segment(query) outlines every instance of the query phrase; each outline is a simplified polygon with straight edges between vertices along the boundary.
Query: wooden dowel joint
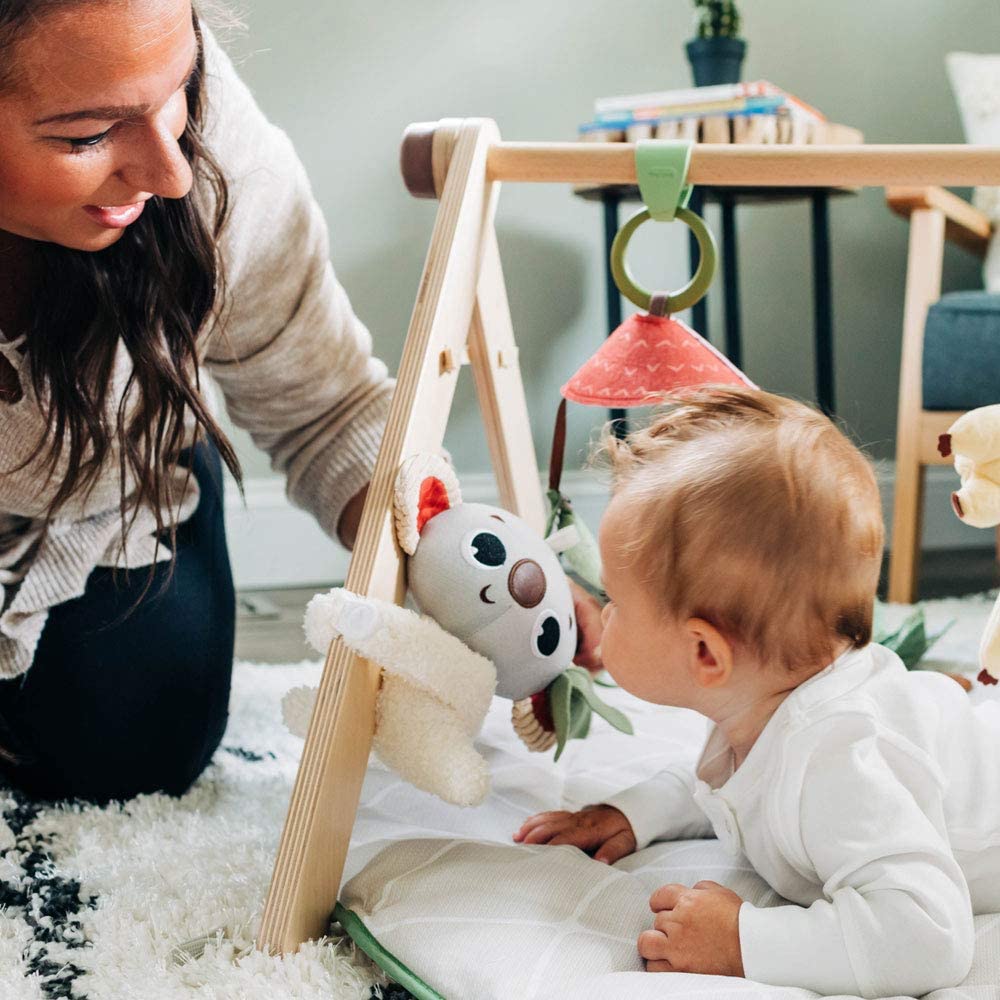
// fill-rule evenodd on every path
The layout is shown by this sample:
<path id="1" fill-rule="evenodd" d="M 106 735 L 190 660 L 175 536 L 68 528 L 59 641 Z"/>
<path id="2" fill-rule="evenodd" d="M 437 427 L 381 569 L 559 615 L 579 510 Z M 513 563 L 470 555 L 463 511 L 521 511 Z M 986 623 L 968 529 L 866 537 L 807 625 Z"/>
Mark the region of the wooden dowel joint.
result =
<path id="1" fill-rule="evenodd" d="M 435 199 L 438 195 L 435 188 L 433 168 L 433 142 L 438 122 L 423 122 L 409 125 L 404 132 L 400 150 L 400 167 L 404 182 L 411 195 L 418 198 Z"/>

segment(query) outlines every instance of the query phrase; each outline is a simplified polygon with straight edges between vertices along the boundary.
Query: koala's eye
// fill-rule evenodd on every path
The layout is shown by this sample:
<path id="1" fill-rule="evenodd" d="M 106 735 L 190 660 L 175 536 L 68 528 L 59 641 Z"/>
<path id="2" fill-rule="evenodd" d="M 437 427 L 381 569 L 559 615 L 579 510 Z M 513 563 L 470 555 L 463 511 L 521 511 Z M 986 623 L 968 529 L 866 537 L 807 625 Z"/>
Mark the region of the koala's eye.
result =
<path id="1" fill-rule="evenodd" d="M 532 632 L 532 652 L 540 658 L 548 657 L 554 654 L 559 645 L 561 634 L 561 629 L 558 621 L 554 613 L 550 611 L 543 611 L 538 617 Z"/>
<path id="2" fill-rule="evenodd" d="M 468 538 L 463 546 L 463 554 L 471 564 L 492 568 L 501 566 L 506 562 L 507 556 L 506 548 L 501 540 L 494 533 L 483 531 L 478 531 Z"/>

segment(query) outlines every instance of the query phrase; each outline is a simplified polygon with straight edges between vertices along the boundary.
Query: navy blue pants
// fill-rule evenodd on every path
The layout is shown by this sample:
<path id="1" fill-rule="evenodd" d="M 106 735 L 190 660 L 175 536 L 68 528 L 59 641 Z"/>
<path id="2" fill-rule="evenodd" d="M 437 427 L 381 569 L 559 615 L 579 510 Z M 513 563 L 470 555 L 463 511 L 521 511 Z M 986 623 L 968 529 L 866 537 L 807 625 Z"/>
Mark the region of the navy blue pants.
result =
<path id="1" fill-rule="evenodd" d="M 206 767 L 223 736 L 227 718 L 234 643 L 235 599 L 224 530 L 221 462 L 214 448 L 199 444 L 191 453 L 192 469 L 202 493 L 194 515 L 179 527 L 172 576 L 167 563 L 157 564 L 150 584 L 148 566 L 125 572 L 97 567 L 90 575 L 84 595 L 51 609 L 31 667 L 24 676 L 0 682 L 0 748 L 16 760 L 0 760 L 0 777 L 33 797 L 48 799 L 78 798 L 101 803 L 155 790 L 181 795 Z"/>

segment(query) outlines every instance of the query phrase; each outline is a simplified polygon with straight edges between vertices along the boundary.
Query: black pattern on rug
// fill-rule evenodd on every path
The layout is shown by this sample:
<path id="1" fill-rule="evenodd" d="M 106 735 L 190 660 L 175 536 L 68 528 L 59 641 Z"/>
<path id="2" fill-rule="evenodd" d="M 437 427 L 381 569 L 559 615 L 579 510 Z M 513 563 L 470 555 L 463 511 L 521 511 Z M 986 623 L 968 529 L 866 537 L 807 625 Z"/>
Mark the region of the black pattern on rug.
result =
<path id="1" fill-rule="evenodd" d="M 263 754 L 238 746 L 225 746 L 221 748 L 226 752 L 245 761 L 255 763 L 267 760 L 277 760 L 276 756 L 272 751 L 267 751 Z"/>
<path id="2" fill-rule="evenodd" d="M 41 812 L 52 804 L 31 800 L 16 789 L 0 787 L 3 820 L 15 838 L 15 844 L 0 851 L 0 857 L 19 870 L 19 874 L 0 879 L 0 907 L 18 911 L 33 935 L 22 953 L 25 961 L 25 976 L 37 975 L 42 996 L 47 999 L 87 1000 L 87 995 L 76 988 L 76 980 L 87 971 L 65 958 L 67 952 L 90 947 L 80 917 L 81 911 L 96 908 L 97 896 L 81 901 L 79 881 L 61 876 L 56 871 L 55 836 L 39 832 L 26 832 Z"/>
<path id="3" fill-rule="evenodd" d="M 412 995 L 403 987 L 397 984 L 391 983 L 385 986 L 374 985 L 371 989 L 370 1000 L 415 1000 Z"/>
<path id="4" fill-rule="evenodd" d="M 15 870 L 9 874 L 0 874 L 0 910 L 6 910 L 8 918 L 17 915 L 30 930 L 31 938 L 22 953 L 25 977 L 38 976 L 41 995 L 47 1000 L 89 1000 L 76 981 L 87 972 L 68 957 L 74 951 L 92 947 L 81 922 L 85 910 L 96 908 L 98 898 L 95 894 L 84 900 L 80 899 L 81 882 L 56 873 L 56 838 L 53 834 L 29 830 L 40 813 L 59 804 L 31 799 L 19 790 L 0 783 L 0 817 L 14 836 L 14 845 L 0 849 L 0 858 Z M 238 746 L 225 746 L 224 750 L 238 759 L 252 763 L 276 759 L 271 751 L 260 753 Z"/>

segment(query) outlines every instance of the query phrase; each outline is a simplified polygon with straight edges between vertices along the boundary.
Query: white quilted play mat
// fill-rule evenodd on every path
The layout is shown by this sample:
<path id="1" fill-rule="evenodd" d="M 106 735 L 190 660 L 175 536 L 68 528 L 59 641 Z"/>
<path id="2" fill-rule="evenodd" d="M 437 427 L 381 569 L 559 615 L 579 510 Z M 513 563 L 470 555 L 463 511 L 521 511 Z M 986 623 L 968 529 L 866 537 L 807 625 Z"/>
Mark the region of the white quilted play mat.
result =
<path id="1" fill-rule="evenodd" d="M 510 836 L 529 813 L 596 801 L 672 762 L 694 762 L 706 725 L 690 713 L 646 706 L 617 691 L 608 698 L 628 712 L 638 731 L 634 738 L 618 734 L 596 718 L 590 739 L 571 743 L 558 765 L 524 750 L 509 728 L 509 702 L 496 702 L 480 740 L 493 771 L 493 794 L 479 809 L 458 809 L 413 789 L 373 762 L 365 783 L 342 898 L 394 957 L 448 1000 L 651 1000 L 664 997 L 798 1000 L 815 994 L 732 979 L 642 972 L 634 941 L 649 919 L 648 894 L 662 883 L 715 879 L 758 904 L 777 901 L 740 859 L 727 856 L 712 840 L 654 845 L 608 869 L 570 847 L 515 847 Z M 267 957 L 252 949 L 301 746 L 280 724 L 280 698 L 289 687 L 318 681 L 318 663 L 280 667 L 238 665 L 227 737 L 211 768 L 183 800 L 153 794 L 111 809 L 36 806 L 0 788 L 0 999 L 5 1000 L 330 1000 L 366 1000 L 385 978 L 346 941 L 332 937 L 284 958 Z M 974 649 L 991 604 L 982 598 L 928 603 L 930 630 L 952 617 L 959 621 L 933 651 L 928 665 L 943 662 L 973 670 Z M 964 986 L 934 994 L 935 1000 L 996 1000 L 1000 995 L 1000 915 L 979 917 L 975 966 Z"/>
<path id="2" fill-rule="evenodd" d="M 595 803 L 672 762 L 694 763 L 704 741 L 707 723 L 693 713 L 648 705 L 615 690 L 607 699 L 630 715 L 637 735 L 624 737 L 597 719 L 589 739 L 571 742 L 557 766 L 547 756 L 526 753 L 510 730 L 508 704 L 496 701 L 482 735 L 493 777 L 493 793 L 484 805 L 471 811 L 448 806 L 400 783 L 391 773 L 374 767 L 367 779 L 345 887 L 340 899 L 396 958 L 448 1000 L 549 1000 L 553 998 L 632 1000 L 660 998 L 804 998 L 817 996 L 809 990 L 770 987 L 730 978 L 644 972 L 634 944 L 640 931 L 650 926 L 648 896 L 666 882 L 694 883 L 707 878 L 725 884 L 758 906 L 783 903 L 756 875 L 743 858 L 729 856 L 715 839 L 655 844 L 608 869 L 571 847 L 512 846 L 510 836 L 526 816 L 537 811 Z M 949 662 L 972 671 L 976 639 L 990 602 L 973 601 L 934 603 L 927 608 L 930 630 L 953 618 L 960 619 L 927 658 L 927 666 Z M 932 993 L 936 1000 L 1000 998 L 1000 915 L 977 917 L 978 947 L 974 968 L 963 987 Z M 973 697 L 997 696 L 979 686 Z M 387 839 L 409 842 L 387 846 Z"/>

